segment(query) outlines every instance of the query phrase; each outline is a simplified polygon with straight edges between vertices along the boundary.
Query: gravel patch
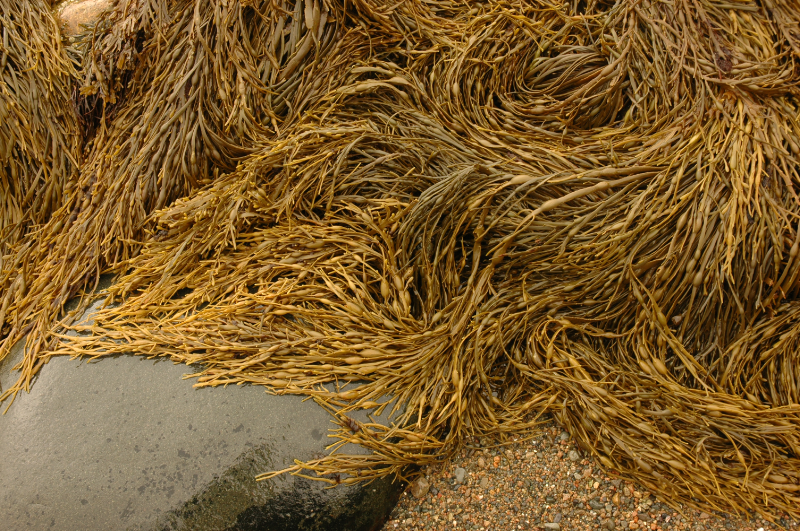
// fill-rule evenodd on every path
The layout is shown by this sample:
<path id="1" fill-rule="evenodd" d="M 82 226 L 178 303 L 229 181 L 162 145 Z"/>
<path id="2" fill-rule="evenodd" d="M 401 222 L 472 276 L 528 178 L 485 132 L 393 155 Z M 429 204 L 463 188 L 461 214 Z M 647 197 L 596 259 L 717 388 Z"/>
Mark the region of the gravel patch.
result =
<path id="1" fill-rule="evenodd" d="M 476 449 L 467 449 L 450 462 L 423 469 L 427 489 L 413 489 L 421 497 L 415 497 L 410 487 L 402 496 L 382 531 L 409 530 L 466 530 L 473 531 L 549 530 L 553 531 L 614 530 L 767 531 L 800 530 L 800 523 L 784 518 L 773 524 L 755 516 L 749 518 L 718 513 L 709 514 L 683 507 L 672 508 L 662 503 L 642 486 L 603 472 L 599 463 L 580 450 L 565 431 L 550 422 L 536 438 L 493 448 L 490 440 L 475 441 Z"/>

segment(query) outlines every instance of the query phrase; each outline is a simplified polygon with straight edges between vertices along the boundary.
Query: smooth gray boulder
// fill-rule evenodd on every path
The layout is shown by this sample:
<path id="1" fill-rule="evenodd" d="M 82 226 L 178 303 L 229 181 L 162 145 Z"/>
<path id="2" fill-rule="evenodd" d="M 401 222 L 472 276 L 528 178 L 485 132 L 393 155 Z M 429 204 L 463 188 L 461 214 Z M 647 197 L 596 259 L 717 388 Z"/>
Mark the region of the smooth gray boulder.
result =
<path id="1" fill-rule="evenodd" d="M 11 530 L 192 530 L 378 530 L 393 507 L 403 487 L 387 478 L 367 485 L 326 489 L 322 483 L 291 476 L 256 483 L 256 474 L 290 466 L 294 459 L 307 460 L 324 454 L 332 424 L 330 415 L 312 401 L 300 397 L 270 395 L 258 386 L 192 389 L 193 380 L 181 378 L 193 368 L 136 356 L 121 356 L 90 362 L 55 357 L 41 370 L 29 394 L 21 393 L 0 420 L 0 528 Z M 0 366 L 0 383 L 5 389 L 17 376 L 10 369 L 22 356 L 20 344 Z M 366 412 L 352 416 L 366 421 Z"/>

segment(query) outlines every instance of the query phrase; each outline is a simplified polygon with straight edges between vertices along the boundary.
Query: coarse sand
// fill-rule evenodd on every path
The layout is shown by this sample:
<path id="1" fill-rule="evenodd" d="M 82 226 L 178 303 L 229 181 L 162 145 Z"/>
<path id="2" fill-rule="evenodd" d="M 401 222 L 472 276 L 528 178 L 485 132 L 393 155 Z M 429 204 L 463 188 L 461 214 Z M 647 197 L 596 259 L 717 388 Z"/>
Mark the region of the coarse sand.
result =
<path id="1" fill-rule="evenodd" d="M 772 524 L 755 515 L 733 515 L 722 513 L 706 513 L 681 506 L 669 507 L 639 485 L 602 470 L 598 462 L 579 449 L 568 434 L 550 421 L 535 438 L 500 446 L 487 440 L 476 441 L 450 462 L 424 469 L 422 477 L 404 492 L 382 531 L 441 530 L 507 531 L 516 530 L 609 530 L 776 531 L 780 529 L 796 530 L 799 522 L 784 518 Z"/>

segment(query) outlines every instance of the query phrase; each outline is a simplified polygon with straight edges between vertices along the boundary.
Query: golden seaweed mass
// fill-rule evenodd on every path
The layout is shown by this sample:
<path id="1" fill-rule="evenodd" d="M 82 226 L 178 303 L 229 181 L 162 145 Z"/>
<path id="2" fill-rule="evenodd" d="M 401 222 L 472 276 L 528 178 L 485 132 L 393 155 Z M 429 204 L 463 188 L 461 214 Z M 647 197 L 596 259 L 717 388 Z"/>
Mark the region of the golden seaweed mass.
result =
<path id="1" fill-rule="evenodd" d="M 448 1 L 308 0 L 120 0 L 74 44 L 63 48 L 44 0 L 1 0 L 0 127 L 1 228 L 0 358 L 27 335 L 18 382 L 1 396 L 9 403 L 53 355 L 100 357 L 129 352 L 194 364 L 197 387 L 249 383 L 273 392 L 311 395 L 339 420 L 338 442 L 326 457 L 262 475 L 301 474 L 334 484 L 343 472 L 346 484 L 392 474 L 408 478 L 412 467 L 450 457 L 470 437 L 531 433 L 544 412 L 552 414 L 604 465 L 640 482 L 669 502 L 722 510 L 800 517 L 800 89 L 800 4 L 795 0 Z M 103 272 L 115 277 L 93 325 L 75 324 Z M 355 409 L 387 407 L 400 415 L 394 425 L 358 424 L 346 415 Z M 347 442 L 361 443 L 374 453 L 356 456 L 337 451 Z M 65 314 L 64 304 L 82 294 L 81 309 Z"/>

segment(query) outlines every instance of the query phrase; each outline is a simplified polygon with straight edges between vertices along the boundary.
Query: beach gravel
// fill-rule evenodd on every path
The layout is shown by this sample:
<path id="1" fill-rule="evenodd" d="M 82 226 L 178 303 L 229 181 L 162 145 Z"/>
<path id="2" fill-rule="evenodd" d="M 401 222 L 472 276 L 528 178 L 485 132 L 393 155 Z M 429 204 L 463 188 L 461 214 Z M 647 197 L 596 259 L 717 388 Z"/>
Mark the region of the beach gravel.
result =
<path id="1" fill-rule="evenodd" d="M 419 499 L 411 494 L 412 488 L 406 489 L 382 531 L 441 530 L 454 531 L 559 530 L 568 531 L 597 530 L 756 531 L 800 530 L 800 523 L 784 518 L 772 524 L 755 515 L 734 515 L 698 511 L 682 506 L 671 508 L 641 486 L 601 469 L 597 461 L 578 448 L 567 432 L 550 422 L 532 439 L 499 446 L 492 440 L 476 440 L 452 461 L 422 469 L 423 476 L 430 488 Z"/>

